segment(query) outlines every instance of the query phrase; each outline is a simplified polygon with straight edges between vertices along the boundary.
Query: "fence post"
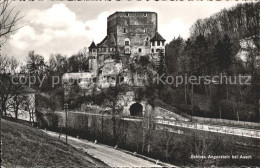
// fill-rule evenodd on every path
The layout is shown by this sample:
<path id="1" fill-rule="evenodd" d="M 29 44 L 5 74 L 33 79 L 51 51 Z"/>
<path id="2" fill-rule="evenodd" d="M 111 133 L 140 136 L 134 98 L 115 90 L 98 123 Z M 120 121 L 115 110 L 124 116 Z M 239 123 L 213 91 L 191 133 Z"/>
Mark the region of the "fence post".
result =
<path id="1" fill-rule="evenodd" d="M 66 135 L 66 145 L 67 143 L 67 138 L 68 130 L 67 132 L 68 127 L 67 129 L 68 115 L 68 104 L 66 103 L 64 104 L 65 116 L 66 114 L 65 121 Z"/>
<path id="2" fill-rule="evenodd" d="M 102 113 L 101 120 L 101 138 L 103 142 L 103 115 Z"/>

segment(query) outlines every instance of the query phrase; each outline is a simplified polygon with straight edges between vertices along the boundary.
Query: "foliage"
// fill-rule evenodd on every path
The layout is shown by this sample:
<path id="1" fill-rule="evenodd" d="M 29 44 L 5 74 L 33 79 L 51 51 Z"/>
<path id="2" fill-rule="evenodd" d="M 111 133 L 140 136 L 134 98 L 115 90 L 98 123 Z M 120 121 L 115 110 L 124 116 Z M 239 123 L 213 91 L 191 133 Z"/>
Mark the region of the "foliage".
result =
<path id="1" fill-rule="evenodd" d="M 204 84 L 203 81 L 198 85 L 191 87 L 191 84 L 183 84 L 178 86 L 184 90 L 184 98 L 186 102 L 186 109 L 190 108 L 187 102 L 190 96 L 192 100 L 195 94 L 203 94 L 211 103 L 211 111 L 214 110 L 214 113 L 218 112 L 219 114 L 214 116 L 221 117 L 220 113 L 224 114 L 226 109 L 221 109 L 220 102 L 226 99 L 231 101 L 243 99 L 243 101 L 247 101 L 245 97 L 250 97 L 250 104 L 254 105 L 256 117 L 259 121 L 259 109 L 257 101 L 259 100 L 259 94 L 256 94 L 259 89 L 259 75 L 257 75 L 256 59 L 259 54 L 259 12 L 260 2 L 255 3 L 249 3 L 239 4 L 229 9 L 225 9 L 205 19 L 200 19 L 195 22 L 191 28 L 191 35 L 185 42 L 182 38 L 173 39 L 166 47 L 166 64 L 168 73 L 190 77 L 191 76 L 207 76 L 232 75 L 250 75 L 252 78 L 252 82 L 251 87 L 245 87 L 241 84 L 237 84 L 234 86 L 227 84 L 221 86 L 217 96 L 215 95 L 212 83 L 208 84 Z M 247 54 L 246 62 L 240 59 L 237 54 L 246 50 Z M 251 41 L 254 43 L 255 47 L 241 48 L 241 40 L 244 40 L 249 47 Z M 192 110 L 196 104 L 192 103 Z"/>
<path id="2" fill-rule="evenodd" d="M 166 78 L 166 68 L 165 64 L 164 53 L 161 51 L 160 50 L 159 57 L 159 63 L 157 67 L 157 71 L 159 79 L 160 79 L 159 82 L 156 83 L 158 89 L 162 89 L 164 87 Z"/>
<path id="3" fill-rule="evenodd" d="M 183 56 L 182 55 L 182 52 L 185 45 L 184 43 L 185 43 L 184 39 L 183 39 L 180 37 L 179 36 L 176 40 L 175 37 L 170 43 L 165 46 L 165 61 L 167 69 L 169 74 L 176 72 L 178 65 L 177 61 L 179 57 Z"/>

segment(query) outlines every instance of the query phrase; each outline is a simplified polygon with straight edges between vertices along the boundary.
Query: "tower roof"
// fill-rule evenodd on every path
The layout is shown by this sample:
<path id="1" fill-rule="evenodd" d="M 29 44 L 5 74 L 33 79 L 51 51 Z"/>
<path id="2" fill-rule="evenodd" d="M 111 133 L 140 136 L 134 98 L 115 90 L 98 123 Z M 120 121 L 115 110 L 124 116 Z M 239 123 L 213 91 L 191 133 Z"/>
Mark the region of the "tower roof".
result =
<path id="1" fill-rule="evenodd" d="M 106 47 L 107 45 L 108 36 L 106 36 L 101 42 L 97 44 L 97 47 L 102 47 L 100 46 Z"/>
<path id="2" fill-rule="evenodd" d="M 150 39 L 150 41 L 167 41 L 157 32 L 156 32 L 153 38 Z"/>
<path id="3" fill-rule="evenodd" d="M 96 46 L 94 42 L 94 40 L 89 47 L 90 48 L 96 48 Z"/>

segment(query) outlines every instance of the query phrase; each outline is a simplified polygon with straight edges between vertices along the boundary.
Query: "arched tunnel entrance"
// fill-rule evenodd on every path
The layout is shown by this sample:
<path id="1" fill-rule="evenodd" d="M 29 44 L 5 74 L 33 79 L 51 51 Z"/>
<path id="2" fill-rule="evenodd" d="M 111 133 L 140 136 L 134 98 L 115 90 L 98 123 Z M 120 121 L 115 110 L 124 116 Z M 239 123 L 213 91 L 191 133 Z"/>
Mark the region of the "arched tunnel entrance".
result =
<path id="1" fill-rule="evenodd" d="M 143 106 L 139 103 L 137 102 L 133 104 L 130 106 L 130 115 L 133 116 L 142 116 L 143 108 Z"/>

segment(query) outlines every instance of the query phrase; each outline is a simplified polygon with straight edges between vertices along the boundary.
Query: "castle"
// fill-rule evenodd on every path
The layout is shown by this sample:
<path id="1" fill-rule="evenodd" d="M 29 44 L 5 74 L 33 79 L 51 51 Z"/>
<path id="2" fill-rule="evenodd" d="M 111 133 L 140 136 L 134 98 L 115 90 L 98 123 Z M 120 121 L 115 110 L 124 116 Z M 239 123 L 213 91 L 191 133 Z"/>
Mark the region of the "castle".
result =
<path id="1" fill-rule="evenodd" d="M 116 12 L 107 18 L 107 36 L 99 43 L 96 45 L 93 41 L 89 47 L 89 71 L 96 75 L 100 71 L 102 71 L 103 66 L 108 62 L 109 62 L 117 56 L 122 62 L 123 68 L 126 68 L 129 63 L 129 59 L 135 56 L 149 56 L 153 61 L 157 62 L 159 58 L 158 57 L 158 52 L 165 52 L 165 39 L 158 33 L 157 28 L 157 13 L 153 12 Z"/>
<path id="2" fill-rule="evenodd" d="M 96 86 L 101 89 L 106 88 L 110 86 L 115 84 L 115 80 L 111 78 L 120 72 L 124 72 L 124 79 L 125 83 L 129 85 L 133 85 L 137 86 L 136 82 L 132 82 L 130 78 L 129 66 L 134 57 L 140 58 L 140 57 L 144 56 L 148 57 L 151 62 L 158 63 L 159 59 L 159 52 L 165 53 L 165 39 L 158 33 L 157 29 L 157 13 L 153 12 L 116 12 L 107 18 L 107 36 L 99 43 L 95 45 L 94 40 L 89 47 L 88 58 L 89 62 L 89 72 L 77 73 L 67 73 L 63 75 L 63 80 L 66 86 L 66 81 L 73 79 L 80 78 L 79 86 L 86 90 L 90 90 Z M 90 82 L 85 80 L 85 77 L 95 79 L 96 85 Z"/>

